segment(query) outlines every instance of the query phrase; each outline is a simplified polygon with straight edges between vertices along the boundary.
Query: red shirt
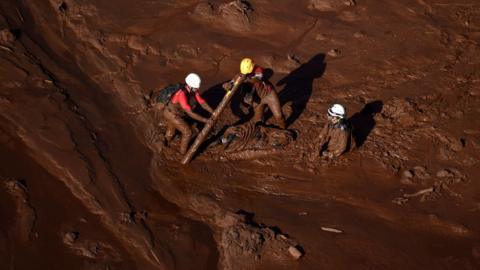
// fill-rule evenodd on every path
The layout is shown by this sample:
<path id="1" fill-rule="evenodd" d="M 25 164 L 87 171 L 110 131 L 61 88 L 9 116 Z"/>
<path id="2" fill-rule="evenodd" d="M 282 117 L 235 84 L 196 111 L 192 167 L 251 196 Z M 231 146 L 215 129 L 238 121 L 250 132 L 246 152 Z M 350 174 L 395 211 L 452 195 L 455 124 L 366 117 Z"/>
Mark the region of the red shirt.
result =
<path id="1" fill-rule="evenodd" d="M 181 89 L 175 93 L 172 98 L 171 101 L 172 104 L 180 104 L 181 107 L 186 111 L 191 111 L 191 107 L 188 101 L 190 96 L 194 95 L 196 101 L 200 104 L 206 103 L 205 102 L 205 101 L 200 95 L 198 91 L 193 92 L 189 92 L 189 91 L 185 89 Z"/>

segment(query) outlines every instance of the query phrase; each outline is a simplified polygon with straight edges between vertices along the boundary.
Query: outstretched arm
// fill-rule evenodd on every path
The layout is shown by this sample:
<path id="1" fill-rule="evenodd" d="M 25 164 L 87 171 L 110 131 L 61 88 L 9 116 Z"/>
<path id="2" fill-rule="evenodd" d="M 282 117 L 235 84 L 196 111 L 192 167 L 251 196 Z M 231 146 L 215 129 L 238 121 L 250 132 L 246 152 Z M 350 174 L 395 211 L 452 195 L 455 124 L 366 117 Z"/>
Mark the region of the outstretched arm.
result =
<path id="1" fill-rule="evenodd" d="M 188 115 L 192 118 L 200 122 L 207 123 L 209 122 L 209 119 L 203 117 L 198 114 L 193 112 L 194 111 L 189 110 L 185 110 L 185 111 L 187 114 Z"/>
<path id="2" fill-rule="evenodd" d="M 176 96 L 174 97 L 175 101 L 179 103 L 182 109 L 192 118 L 196 120 L 201 122 L 205 123 L 209 122 L 207 121 L 209 120 L 193 112 L 191 106 L 189 105 L 187 96 L 182 92 L 179 92 L 178 96 Z"/>

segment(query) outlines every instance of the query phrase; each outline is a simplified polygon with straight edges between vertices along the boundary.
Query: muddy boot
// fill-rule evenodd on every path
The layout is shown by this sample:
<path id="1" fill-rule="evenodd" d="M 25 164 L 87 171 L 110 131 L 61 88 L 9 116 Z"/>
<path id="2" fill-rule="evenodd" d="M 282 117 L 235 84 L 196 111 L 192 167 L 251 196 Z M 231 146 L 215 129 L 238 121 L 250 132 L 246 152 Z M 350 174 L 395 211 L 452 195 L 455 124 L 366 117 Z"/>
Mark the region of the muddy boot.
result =
<path id="1" fill-rule="evenodd" d="M 276 118 L 277 126 L 282 129 L 285 129 L 286 127 L 285 121 L 283 117 L 278 117 L 280 118 Z"/>

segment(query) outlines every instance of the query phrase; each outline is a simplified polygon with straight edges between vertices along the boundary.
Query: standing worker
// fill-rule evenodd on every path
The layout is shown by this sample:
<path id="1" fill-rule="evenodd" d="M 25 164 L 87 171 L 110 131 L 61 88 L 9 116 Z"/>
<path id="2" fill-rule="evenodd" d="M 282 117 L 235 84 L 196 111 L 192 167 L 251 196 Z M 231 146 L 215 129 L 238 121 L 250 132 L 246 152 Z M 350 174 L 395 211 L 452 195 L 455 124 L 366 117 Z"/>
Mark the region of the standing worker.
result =
<path id="1" fill-rule="evenodd" d="M 334 104 L 331 108 L 328 109 L 328 115 L 327 113 L 328 120 L 318 137 L 317 154 L 327 159 L 331 159 L 339 156 L 348 150 L 349 145 L 351 142 L 351 127 L 346 117 L 346 110 L 342 105 L 338 104 Z"/>
<path id="2" fill-rule="evenodd" d="M 279 101 L 278 95 L 272 83 L 267 80 L 264 76 L 264 70 L 262 67 L 255 65 L 251 58 L 246 58 L 241 61 L 240 68 L 241 74 L 236 75 L 232 80 L 223 84 L 223 88 L 227 90 L 231 89 L 235 80 L 240 76 L 246 76 L 244 81 L 252 86 L 252 91 L 248 93 L 245 93 L 245 102 L 251 106 L 253 102 L 253 92 L 256 92 L 261 101 L 254 106 L 254 122 L 262 122 L 266 106 L 270 109 L 279 128 L 286 129 L 285 120 L 281 108 L 280 99 Z"/>
<path id="3" fill-rule="evenodd" d="M 201 96 L 198 91 L 201 84 L 201 79 L 196 73 L 190 73 L 185 79 L 186 85 L 178 89 L 171 97 L 164 110 L 164 116 L 167 122 L 167 130 L 165 136 L 166 143 L 170 143 L 175 134 L 175 130 L 179 130 L 182 136 L 180 148 L 180 153 L 185 154 L 192 136 L 192 131 L 185 119 L 185 114 L 196 120 L 206 124 L 211 122 L 211 120 L 203 117 L 193 111 L 189 103 L 190 98 L 194 97 L 195 101 L 205 110 L 212 114 L 213 110 Z"/>

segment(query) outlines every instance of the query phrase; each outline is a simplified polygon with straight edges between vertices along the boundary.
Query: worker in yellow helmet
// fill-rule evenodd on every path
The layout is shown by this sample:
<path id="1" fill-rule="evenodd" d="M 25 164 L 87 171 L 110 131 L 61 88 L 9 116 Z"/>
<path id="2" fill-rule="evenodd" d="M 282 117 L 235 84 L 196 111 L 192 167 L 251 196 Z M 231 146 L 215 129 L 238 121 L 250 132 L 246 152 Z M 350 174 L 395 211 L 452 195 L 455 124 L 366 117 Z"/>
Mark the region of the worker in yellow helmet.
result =
<path id="1" fill-rule="evenodd" d="M 264 77 L 264 69 L 254 63 L 252 59 L 248 58 L 244 58 L 240 64 L 240 74 L 236 75 L 232 80 L 223 84 L 223 89 L 230 90 L 233 86 L 233 82 L 240 76 L 245 76 L 244 82 L 250 86 L 252 90 L 245 93 L 244 102 L 254 107 L 254 115 L 253 122 L 262 122 L 266 107 L 270 109 L 276 121 L 278 127 L 285 129 L 285 120 L 281 108 L 280 100 L 273 84 Z M 260 102 L 254 102 L 254 91 L 257 95 Z"/>

